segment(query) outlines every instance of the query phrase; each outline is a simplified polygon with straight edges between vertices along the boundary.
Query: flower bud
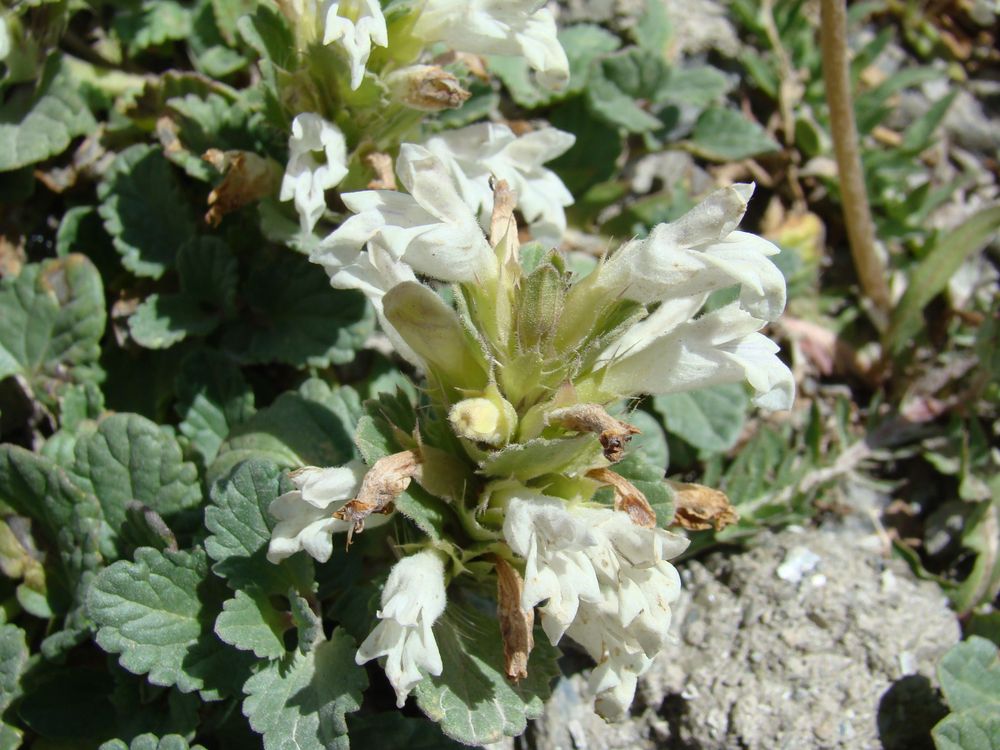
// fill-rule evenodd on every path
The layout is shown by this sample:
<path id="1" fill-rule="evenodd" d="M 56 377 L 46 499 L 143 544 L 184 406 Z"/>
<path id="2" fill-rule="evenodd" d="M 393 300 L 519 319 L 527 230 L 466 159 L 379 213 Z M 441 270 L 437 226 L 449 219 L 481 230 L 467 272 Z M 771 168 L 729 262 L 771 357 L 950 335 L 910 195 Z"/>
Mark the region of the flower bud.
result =
<path id="1" fill-rule="evenodd" d="M 454 75 L 440 67 L 431 65 L 413 65 L 390 74 L 387 81 L 394 98 L 415 109 L 432 112 L 460 107 L 471 95 L 469 91 L 462 88 L 458 80 Z"/>
<path id="2" fill-rule="evenodd" d="M 449 419 L 456 434 L 460 437 L 478 443 L 484 443 L 491 446 L 499 446 L 508 442 L 513 435 L 517 424 L 517 415 L 515 409 L 500 393 L 495 384 L 489 384 L 481 397 L 468 398 L 455 404 L 449 412 Z"/>

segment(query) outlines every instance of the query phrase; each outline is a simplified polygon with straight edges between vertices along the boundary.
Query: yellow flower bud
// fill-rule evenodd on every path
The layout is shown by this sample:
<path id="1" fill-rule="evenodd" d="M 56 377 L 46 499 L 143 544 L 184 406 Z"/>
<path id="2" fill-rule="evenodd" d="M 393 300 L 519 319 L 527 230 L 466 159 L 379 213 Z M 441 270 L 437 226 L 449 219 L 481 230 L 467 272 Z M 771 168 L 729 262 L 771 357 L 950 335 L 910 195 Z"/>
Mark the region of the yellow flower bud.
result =
<path id="1" fill-rule="evenodd" d="M 517 423 L 517 415 L 512 405 L 503 398 L 495 384 L 489 384 L 481 396 L 464 399 L 453 406 L 449 413 L 449 420 L 455 433 L 460 437 L 474 442 L 496 447 L 507 443 L 514 433 Z"/>

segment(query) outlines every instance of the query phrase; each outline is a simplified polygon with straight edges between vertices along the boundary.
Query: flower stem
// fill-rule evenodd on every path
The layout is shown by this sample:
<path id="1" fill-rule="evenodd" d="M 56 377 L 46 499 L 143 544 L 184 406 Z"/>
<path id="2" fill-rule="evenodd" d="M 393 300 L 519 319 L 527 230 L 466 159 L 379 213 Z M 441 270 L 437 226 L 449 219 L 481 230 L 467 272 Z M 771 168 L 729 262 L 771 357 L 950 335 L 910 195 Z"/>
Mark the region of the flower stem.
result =
<path id="1" fill-rule="evenodd" d="M 859 142 L 850 87 L 845 0 L 821 0 L 821 21 L 820 34 L 823 72 L 830 115 L 832 135 L 838 169 L 844 216 L 854 264 L 864 293 L 870 301 L 873 309 L 869 311 L 872 321 L 880 331 L 885 330 L 892 305 L 884 267 L 877 253 L 875 243 L 875 229 L 870 210 L 860 157 Z"/>

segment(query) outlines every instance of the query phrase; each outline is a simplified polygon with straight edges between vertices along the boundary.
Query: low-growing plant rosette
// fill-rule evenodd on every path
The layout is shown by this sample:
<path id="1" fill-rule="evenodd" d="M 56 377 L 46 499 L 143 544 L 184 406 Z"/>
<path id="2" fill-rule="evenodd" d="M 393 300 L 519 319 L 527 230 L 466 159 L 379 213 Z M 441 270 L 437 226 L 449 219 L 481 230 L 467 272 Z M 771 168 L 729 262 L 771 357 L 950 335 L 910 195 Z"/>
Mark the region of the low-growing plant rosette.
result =
<path id="1" fill-rule="evenodd" d="M 334 287 L 361 290 L 372 303 L 387 337 L 422 378 L 418 405 L 400 396 L 369 402 L 355 439 L 367 465 L 301 469 L 291 475 L 296 488 L 270 505 L 276 520 L 268 557 L 275 562 L 300 549 L 325 562 L 338 537 L 354 553 L 385 561 L 384 548 L 358 544 L 376 524 L 397 518 L 385 540 L 399 558 L 388 574 L 373 631 L 356 654 L 358 663 L 381 659 L 401 707 L 412 690 L 428 716 L 439 719 L 433 686 L 464 680 L 441 661 L 435 626 L 453 604 L 497 608 L 503 642 L 503 662 L 492 666 L 514 684 L 532 674 L 535 611 L 551 645 L 574 641 L 595 660 L 589 683 L 600 714 L 612 720 L 626 715 L 640 677 L 667 647 L 671 608 L 680 591 L 680 578 L 670 561 L 687 547 L 687 538 L 664 528 L 672 524 L 671 492 L 659 466 L 655 503 L 631 479 L 643 458 L 625 462 L 633 436 L 640 433 L 620 406 L 628 399 L 746 381 L 760 407 L 790 409 L 794 392 L 793 375 L 777 355 L 778 347 L 759 330 L 782 313 L 785 301 L 784 277 L 769 258 L 779 250 L 767 240 L 737 230 L 754 186 L 737 184 L 716 191 L 675 222 L 659 225 L 644 239 L 631 240 L 578 275 L 562 253 L 536 243 L 520 246 L 516 216 L 517 195 L 504 180 L 482 174 L 467 181 L 490 181 L 492 212 L 486 217 L 452 164 L 424 145 L 403 144 L 395 167 L 405 189 L 346 193 L 342 200 L 355 214 L 320 242 L 310 258 L 325 268 Z M 706 310 L 710 293 L 732 287 L 740 290 L 732 303 Z M 444 720 L 444 731 L 467 741 Z"/>

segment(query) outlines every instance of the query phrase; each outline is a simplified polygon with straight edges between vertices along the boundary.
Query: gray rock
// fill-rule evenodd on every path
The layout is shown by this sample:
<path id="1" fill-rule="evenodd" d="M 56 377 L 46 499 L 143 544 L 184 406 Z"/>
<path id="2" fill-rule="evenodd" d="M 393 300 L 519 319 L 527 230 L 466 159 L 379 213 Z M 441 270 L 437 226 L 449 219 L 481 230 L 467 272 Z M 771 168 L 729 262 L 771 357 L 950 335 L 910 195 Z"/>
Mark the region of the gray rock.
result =
<path id="1" fill-rule="evenodd" d="M 630 721 L 611 726 L 593 714 L 585 694 L 585 680 L 579 674 L 559 681 L 544 717 L 531 728 L 530 746 L 538 750 L 598 748 L 680 748 L 691 750 L 806 748 L 920 748 L 943 710 L 934 690 L 936 664 L 945 651 L 960 639 L 960 628 L 940 589 L 932 582 L 918 581 L 901 561 L 882 558 L 857 531 L 845 527 L 821 531 L 791 531 L 761 537 L 754 549 L 738 554 L 719 554 L 681 566 L 686 589 L 674 612 L 675 646 L 659 658 L 641 683 Z M 787 575 L 793 566 L 802 576 Z"/>

